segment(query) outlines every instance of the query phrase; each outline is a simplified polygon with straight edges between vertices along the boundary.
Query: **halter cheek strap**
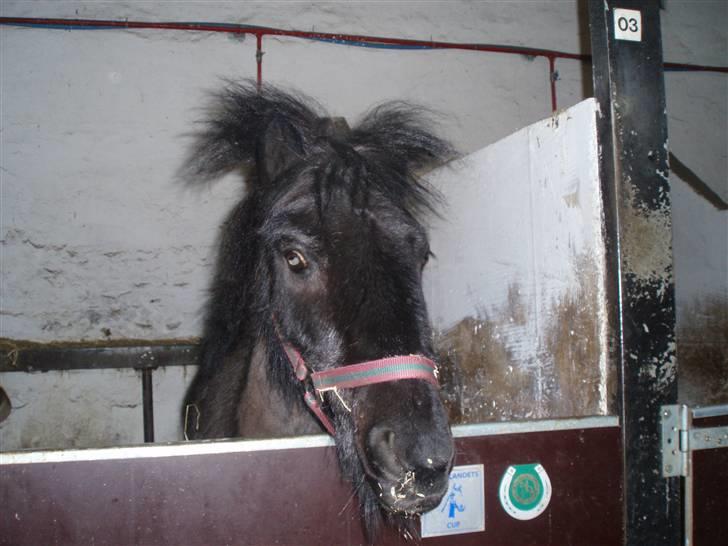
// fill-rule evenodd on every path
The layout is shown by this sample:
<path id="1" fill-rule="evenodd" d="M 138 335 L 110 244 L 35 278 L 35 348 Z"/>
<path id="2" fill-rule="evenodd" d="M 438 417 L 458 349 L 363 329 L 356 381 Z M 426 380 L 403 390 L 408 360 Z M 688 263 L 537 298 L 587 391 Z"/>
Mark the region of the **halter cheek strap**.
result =
<path id="1" fill-rule="evenodd" d="M 291 345 L 281 340 L 282 346 L 287 357 L 293 368 L 294 373 L 297 379 L 303 383 L 305 391 L 303 399 L 306 404 L 316 416 L 321 423 L 330 435 L 334 436 L 335 432 L 333 424 L 330 419 L 323 410 L 315 394 L 311 390 L 306 381 L 310 374 L 303 358 L 299 352 Z M 281 335 L 278 333 L 279 339 Z"/>
<path id="2" fill-rule="evenodd" d="M 335 433 L 333 424 L 322 408 L 316 395 L 322 398 L 322 392 L 333 391 L 338 395 L 338 389 L 351 389 L 374 384 L 409 379 L 421 379 L 439 387 L 437 366 L 432 360 L 420 355 L 396 356 L 354 364 L 320 372 L 311 373 L 299 351 L 281 339 L 281 343 L 296 376 L 305 385 L 304 401 L 331 435 Z M 313 389 L 306 383 L 309 376 Z"/>

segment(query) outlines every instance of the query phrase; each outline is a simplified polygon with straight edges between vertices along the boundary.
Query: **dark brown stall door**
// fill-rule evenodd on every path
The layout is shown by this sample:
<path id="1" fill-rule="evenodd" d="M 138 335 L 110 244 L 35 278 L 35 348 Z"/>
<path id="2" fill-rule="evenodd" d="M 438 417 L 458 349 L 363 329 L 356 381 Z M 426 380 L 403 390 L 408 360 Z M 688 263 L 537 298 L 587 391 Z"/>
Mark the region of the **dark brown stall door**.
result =
<path id="1" fill-rule="evenodd" d="M 12 464 L 8 456 L 0 469 L 1 523 L 0 544 L 12 546 L 50 544 L 141 545 L 351 545 L 366 544 L 350 486 L 341 482 L 333 447 L 316 447 L 165 456 L 144 456 L 146 448 L 138 448 L 139 456 L 108 460 Z M 466 437 L 457 439 L 457 465 L 484 464 L 485 532 L 423 539 L 423 545 L 597 546 L 621 544 L 622 531 L 619 428 L 606 427 Z M 538 517 L 527 522 L 511 518 L 501 506 L 497 496 L 500 479 L 509 464 L 541 463 L 550 476 L 553 492 L 549 507 Z M 390 533 L 382 537 L 381 544 L 405 544 L 404 540 Z M 191 446 L 180 446 L 180 454 Z"/>

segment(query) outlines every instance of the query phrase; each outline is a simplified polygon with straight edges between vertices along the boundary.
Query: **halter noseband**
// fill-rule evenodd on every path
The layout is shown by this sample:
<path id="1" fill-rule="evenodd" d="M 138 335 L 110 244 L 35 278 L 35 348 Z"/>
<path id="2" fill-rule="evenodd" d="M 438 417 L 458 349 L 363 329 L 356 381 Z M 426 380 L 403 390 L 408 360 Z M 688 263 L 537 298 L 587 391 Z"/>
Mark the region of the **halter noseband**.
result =
<path id="1" fill-rule="evenodd" d="M 323 410 L 316 395 L 322 398 L 325 391 L 333 391 L 338 395 L 338 389 L 351 389 L 373 384 L 410 379 L 421 379 L 439 387 L 437 366 L 432 360 L 420 355 L 397 356 L 368 361 L 320 372 L 311 372 L 300 353 L 291 344 L 284 341 L 278 333 L 282 346 L 297 379 L 303 383 L 305 388 L 304 401 L 331 435 L 335 434 L 333 423 Z M 313 391 L 305 381 L 310 377 Z"/>

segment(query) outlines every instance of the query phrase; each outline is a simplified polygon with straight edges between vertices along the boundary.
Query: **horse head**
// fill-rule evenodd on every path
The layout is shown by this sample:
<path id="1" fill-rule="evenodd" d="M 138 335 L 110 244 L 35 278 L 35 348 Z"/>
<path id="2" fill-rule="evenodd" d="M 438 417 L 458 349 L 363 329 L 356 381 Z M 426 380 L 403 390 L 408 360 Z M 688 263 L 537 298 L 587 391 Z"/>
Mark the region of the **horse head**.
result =
<path id="1" fill-rule="evenodd" d="M 435 508 L 447 490 L 454 445 L 437 385 L 435 359 L 422 286 L 422 270 L 430 255 L 427 234 L 418 217 L 433 206 L 434 196 L 416 175 L 419 169 L 452 153 L 448 145 L 429 130 L 423 110 L 404 103 L 387 103 L 372 110 L 352 130 L 340 120 L 327 119 L 310 99 L 274 88 L 246 83 L 230 83 L 215 99 L 186 166 L 187 177 L 205 181 L 241 167 L 248 167 L 248 192 L 226 226 L 207 320 L 200 377 L 209 379 L 219 367 L 213 360 L 241 344 L 263 339 L 270 381 L 293 404 L 301 404 L 306 394 L 334 435 L 342 470 L 355 483 L 370 530 L 377 525 L 382 513 L 406 532 L 412 532 L 411 516 Z M 335 382 L 326 388 L 314 384 L 342 371 L 359 384 Z M 408 363 L 408 371 L 396 377 L 383 371 L 391 362 Z M 195 402 L 215 396 L 209 387 L 193 386 Z M 320 395 L 321 405 L 311 401 Z"/>

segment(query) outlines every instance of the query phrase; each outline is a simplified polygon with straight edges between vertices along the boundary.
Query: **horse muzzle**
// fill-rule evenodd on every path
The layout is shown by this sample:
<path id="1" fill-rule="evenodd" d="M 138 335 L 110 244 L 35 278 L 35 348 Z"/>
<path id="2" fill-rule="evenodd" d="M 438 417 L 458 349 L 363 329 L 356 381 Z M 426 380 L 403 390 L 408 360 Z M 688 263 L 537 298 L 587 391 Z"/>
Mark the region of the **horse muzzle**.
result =
<path id="1" fill-rule="evenodd" d="M 368 394 L 372 397 L 368 407 L 384 407 L 382 400 L 389 400 L 385 411 L 391 415 L 359 433 L 360 458 L 366 474 L 385 509 L 393 512 L 411 514 L 423 513 L 436 507 L 447 491 L 454 455 L 454 446 L 445 413 L 436 391 L 422 382 L 409 382 L 378 389 L 374 386 Z M 405 402 L 413 406 L 406 412 Z"/>

